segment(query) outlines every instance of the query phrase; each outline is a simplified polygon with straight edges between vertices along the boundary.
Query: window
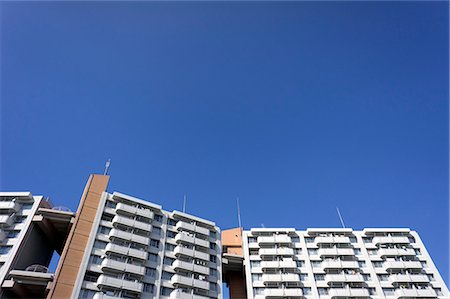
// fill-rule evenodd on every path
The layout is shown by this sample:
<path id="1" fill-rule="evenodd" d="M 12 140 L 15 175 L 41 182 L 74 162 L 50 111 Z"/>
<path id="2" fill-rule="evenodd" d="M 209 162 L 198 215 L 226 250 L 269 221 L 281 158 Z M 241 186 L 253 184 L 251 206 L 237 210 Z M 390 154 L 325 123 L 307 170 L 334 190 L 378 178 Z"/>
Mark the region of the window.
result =
<path id="1" fill-rule="evenodd" d="M 177 234 L 178 233 L 176 233 L 172 231 L 168 230 L 167 233 L 167 237 L 170 238 L 175 238 Z"/>
<path id="2" fill-rule="evenodd" d="M 152 232 L 153 233 L 155 233 L 157 235 L 161 235 L 161 228 L 159 227 L 153 227 Z"/>
<path id="3" fill-rule="evenodd" d="M 308 276 L 308 274 L 299 274 L 300 280 L 303 281 L 307 280 Z"/>
<path id="4" fill-rule="evenodd" d="M 210 268 L 210 276 L 214 276 L 214 278 L 217 274 L 217 270 L 213 268 Z"/>
<path id="5" fill-rule="evenodd" d="M 79 298 L 85 299 L 89 298 L 93 298 L 93 296 L 94 296 L 96 292 L 92 290 L 85 289 L 81 289 L 80 293 Z"/>
<path id="6" fill-rule="evenodd" d="M 300 261 L 296 261 L 297 267 L 299 267 L 300 268 L 305 266 L 305 262 L 302 260 L 298 260 Z"/>
<path id="7" fill-rule="evenodd" d="M 311 261 L 311 264 L 313 268 L 320 268 L 321 266 L 321 261 Z"/>
<path id="8" fill-rule="evenodd" d="M 143 286 L 143 291 L 147 293 L 154 293 L 155 286 L 154 284 L 144 283 Z"/>
<path id="9" fill-rule="evenodd" d="M 0 254 L 5 254 L 9 253 L 10 249 L 11 251 L 12 246 L 0 246 Z"/>
<path id="10" fill-rule="evenodd" d="M 168 225 L 175 226 L 177 223 L 178 222 L 173 219 L 168 219 Z"/>
<path id="11" fill-rule="evenodd" d="M 33 204 L 34 203 L 26 203 L 22 205 L 22 209 L 25 210 L 30 210 L 32 208 Z"/>
<path id="12" fill-rule="evenodd" d="M 105 206 L 109 208 L 114 208 L 116 207 L 116 203 L 112 201 L 108 200 L 107 199 Z"/>
<path id="13" fill-rule="evenodd" d="M 382 274 L 378 275 L 379 280 L 382 281 L 388 281 L 389 277 L 389 275 L 385 274 Z"/>
<path id="14" fill-rule="evenodd" d="M 160 242 L 158 240 L 152 239 L 150 241 L 150 246 L 154 247 L 159 248 L 159 244 Z"/>
<path id="15" fill-rule="evenodd" d="M 216 244 L 212 242 L 210 242 L 210 249 L 215 250 L 216 250 Z"/>
<path id="16" fill-rule="evenodd" d="M 95 240 L 94 244 L 94 248 L 101 249 L 105 249 L 108 243 L 100 240 Z"/>
<path id="17" fill-rule="evenodd" d="M 376 293 L 375 288 L 368 288 L 369 294 L 372 295 L 376 295 Z"/>
<path id="18" fill-rule="evenodd" d="M 325 279 L 325 275 L 323 274 L 315 274 L 314 277 L 316 281 L 324 281 Z"/>
<path id="19" fill-rule="evenodd" d="M 98 232 L 104 234 L 109 234 L 109 233 L 111 229 L 107 227 L 103 226 L 100 226 Z"/>
<path id="20" fill-rule="evenodd" d="M 383 266 L 383 262 L 375 261 L 377 262 L 373 262 L 373 266 L 376 268 L 381 268 Z"/>
<path id="21" fill-rule="evenodd" d="M 349 239 L 351 243 L 356 243 L 357 241 L 356 237 L 350 237 Z"/>
<path id="22" fill-rule="evenodd" d="M 358 261 L 358 263 L 359 267 L 363 268 L 366 267 L 366 263 L 363 261 Z"/>
<path id="23" fill-rule="evenodd" d="M 172 244 L 168 243 L 166 243 L 166 250 L 168 251 L 172 251 L 170 252 L 174 251 L 174 250 L 176 246 Z"/>
<path id="24" fill-rule="evenodd" d="M 260 261 L 250 261 L 251 268 L 252 267 L 260 267 Z"/>
<path id="25" fill-rule="evenodd" d="M 175 259 L 167 257 L 164 257 L 163 263 L 166 265 L 172 265 L 172 264 L 175 260 Z"/>
<path id="26" fill-rule="evenodd" d="M 311 293 L 311 288 L 303 288 L 303 294 L 306 295 L 310 295 Z"/>
<path id="27" fill-rule="evenodd" d="M 252 255 L 257 255 L 255 256 L 259 255 L 259 250 L 257 249 L 250 249 L 250 250 L 249 254 Z"/>
<path id="28" fill-rule="evenodd" d="M 253 288 L 254 294 L 257 295 L 263 295 L 264 293 L 264 288 Z"/>
<path id="29" fill-rule="evenodd" d="M 162 287 L 161 290 L 161 295 L 164 296 L 169 296 L 173 289 L 165 287 Z"/>
<path id="30" fill-rule="evenodd" d="M 170 280 L 174 274 L 172 273 L 168 273 L 170 272 L 163 271 L 162 275 L 162 279 L 166 280 Z"/>
<path id="31" fill-rule="evenodd" d="M 318 291 L 319 295 L 328 295 L 328 289 L 326 288 L 318 288 Z"/>
<path id="32" fill-rule="evenodd" d="M 377 255 L 377 250 L 375 249 L 369 249 L 367 250 L 369 255 Z"/>
<path id="33" fill-rule="evenodd" d="M 390 296 L 394 295 L 394 289 L 392 288 L 385 288 L 384 287 L 383 292 L 385 296 Z"/>
<path id="34" fill-rule="evenodd" d="M 262 280 L 262 274 L 252 274 L 252 281 L 258 281 Z"/>
<path id="35" fill-rule="evenodd" d="M 294 248 L 294 254 L 296 255 L 301 254 L 301 248 Z"/>
<path id="36" fill-rule="evenodd" d="M 294 243 L 299 243 L 300 241 L 299 237 L 295 236 L 296 237 L 291 237 L 291 241 Z"/>
<path id="37" fill-rule="evenodd" d="M 356 255 L 360 255 L 361 253 L 361 249 L 357 248 L 354 249 L 354 254 Z"/>
<path id="38" fill-rule="evenodd" d="M 214 263 L 216 263 L 217 259 L 218 258 L 214 255 L 210 255 L 210 261 Z"/>
<path id="39" fill-rule="evenodd" d="M 210 237 L 211 238 L 215 239 L 217 236 L 216 232 L 214 231 L 210 231 L 210 235 L 209 233 Z"/>
<path id="40" fill-rule="evenodd" d="M 370 275 L 371 274 L 362 274 L 364 281 L 370 281 L 371 280 Z"/>
<path id="41" fill-rule="evenodd" d="M 15 216 L 14 223 L 23 223 L 27 217 L 28 216 Z"/>
<path id="42" fill-rule="evenodd" d="M 162 222 L 163 216 L 158 214 L 155 214 L 154 216 L 154 220 L 158 222 Z"/>
<path id="43" fill-rule="evenodd" d="M 18 235 L 20 231 L 9 231 L 7 237 L 10 238 L 16 238 Z"/>
<path id="44" fill-rule="evenodd" d="M 146 268 L 146 276 L 152 277 L 152 278 L 156 276 L 156 269 L 154 268 Z"/>
<path id="45" fill-rule="evenodd" d="M 255 237 L 249 237 L 248 240 L 249 243 L 256 243 L 257 242 L 257 238 Z"/>
<path id="46" fill-rule="evenodd" d="M 317 255 L 318 251 L 317 249 L 308 248 L 308 253 L 311 255 Z"/>
<path id="47" fill-rule="evenodd" d="M 89 261 L 90 263 L 99 265 L 100 263 L 101 265 L 102 259 L 100 256 L 95 255 L 91 255 Z"/>
<path id="48" fill-rule="evenodd" d="M 305 242 L 308 243 L 313 243 L 314 242 L 314 238 L 309 237 L 305 237 Z"/>
<path id="49" fill-rule="evenodd" d="M 149 253 L 148 256 L 148 260 L 152 262 L 157 262 L 158 258 L 158 255 L 151 253 Z"/>
<path id="50" fill-rule="evenodd" d="M 87 271 L 84 277 L 84 281 L 95 282 L 96 282 L 100 274 L 99 273 L 95 273 L 93 272 Z"/>
<path id="51" fill-rule="evenodd" d="M 422 266 L 423 268 L 427 268 L 428 266 L 426 262 L 425 261 L 421 261 Z"/>

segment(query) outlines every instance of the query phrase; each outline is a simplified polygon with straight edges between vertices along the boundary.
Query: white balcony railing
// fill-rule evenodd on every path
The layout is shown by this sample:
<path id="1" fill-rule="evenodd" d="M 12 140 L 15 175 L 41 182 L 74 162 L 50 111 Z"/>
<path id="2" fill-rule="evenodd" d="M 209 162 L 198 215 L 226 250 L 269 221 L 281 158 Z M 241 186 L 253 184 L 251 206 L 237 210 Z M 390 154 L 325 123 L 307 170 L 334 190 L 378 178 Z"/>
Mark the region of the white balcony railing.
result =
<path id="1" fill-rule="evenodd" d="M 131 232 L 128 232 L 116 229 L 112 229 L 109 234 L 109 238 L 111 239 L 116 238 L 128 241 L 134 242 L 145 245 L 148 245 L 150 240 L 148 237 L 138 235 Z"/>
<path id="2" fill-rule="evenodd" d="M 120 212 L 124 212 L 130 214 L 141 216 L 152 219 L 154 217 L 154 213 L 149 209 L 144 208 L 140 208 L 136 206 L 133 206 L 122 203 L 118 203 L 116 207 L 116 211 L 120 213 Z"/>
<path id="3" fill-rule="evenodd" d="M 143 260 L 147 260 L 148 254 L 148 252 L 144 250 L 141 250 L 118 245 L 110 243 L 106 245 L 105 251 L 108 252 L 113 252 L 118 254 L 125 255 Z"/>
<path id="4" fill-rule="evenodd" d="M 174 269 L 180 269 L 184 270 L 198 273 L 206 275 L 209 274 L 209 267 L 204 266 L 195 264 L 190 262 L 186 262 L 178 260 L 176 260 L 172 265 Z"/>
<path id="5" fill-rule="evenodd" d="M 290 288 L 280 289 L 282 288 L 276 289 L 267 288 L 264 290 L 264 294 L 266 297 L 301 297 L 303 296 L 303 292 L 302 289 L 296 288 Z"/>
<path id="6" fill-rule="evenodd" d="M 339 289 L 337 288 L 333 288 L 329 290 L 329 296 L 332 298 L 337 298 L 358 297 L 362 297 L 364 298 L 369 297 L 369 292 L 367 289 L 361 288 L 343 288 Z"/>
<path id="7" fill-rule="evenodd" d="M 0 215 L 0 227 L 6 227 L 11 226 L 14 221 L 14 216 L 6 215 Z"/>
<path id="8" fill-rule="evenodd" d="M 315 237 L 314 242 L 316 244 L 337 244 L 350 243 L 350 241 L 349 237 L 345 236 L 317 236 L 319 237 Z"/>
<path id="9" fill-rule="evenodd" d="M 209 229 L 185 222 L 181 221 L 178 221 L 176 225 L 176 229 L 180 231 L 189 231 L 198 233 L 204 235 L 208 236 L 210 235 L 210 231 Z"/>
<path id="10" fill-rule="evenodd" d="M 10 201 L 4 201 L 0 202 L 0 210 L 5 210 L 11 212 L 16 212 L 20 210 L 20 207 L 18 203 Z"/>
<path id="11" fill-rule="evenodd" d="M 120 289 L 123 289 L 139 293 L 142 292 L 143 286 L 143 284 L 139 282 L 133 281 L 129 281 L 119 278 L 111 277 L 101 274 L 98 279 L 97 282 L 98 287 L 101 288 L 104 286 Z"/>
<path id="12" fill-rule="evenodd" d="M 300 278 L 298 274 L 290 273 L 285 273 L 281 274 L 263 274 L 262 277 L 262 281 L 265 282 L 299 282 L 300 280 Z"/>
<path id="13" fill-rule="evenodd" d="M 290 236 L 286 235 L 276 235 L 272 236 L 260 236 L 257 238 L 257 242 L 261 244 L 268 243 L 268 244 L 277 243 L 291 243 L 292 241 Z"/>
<path id="14" fill-rule="evenodd" d="M 427 289 L 397 289 L 395 292 L 396 297 L 399 298 L 414 298 L 418 297 L 423 298 L 436 298 L 436 293 L 433 289 L 429 288 L 425 288 Z"/>
<path id="15" fill-rule="evenodd" d="M 209 281 L 204 280 L 196 279 L 192 277 L 188 277 L 177 274 L 174 274 L 171 279 L 171 283 L 176 286 L 178 285 L 192 287 L 200 288 L 205 290 L 209 290 Z"/>
<path id="16" fill-rule="evenodd" d="M 360 274 L 328 274 L 325 276 L 325 280 L 328 284 L 338 282 L 345 282 L 349 283 L 364 282 L 364 279 L 362 275 Z"/>
<path id="17" fill-rule="evenodd" d="M 421 274 L 394 274 L 389 276 L 389 281 L 393 283 L 404 283 L 408 282 L 415 283 L 424 283 L 429 282 L 429 279 L 427 275 Z"/>
<path id="18" fill-rule="evenodd" d="M 376 236 L 375 238 L 374 236 L 372 242 L 375 244 L 391 244 L 389 243 L 398 244 L 408 244 L 410 243 L 408 237 L 406 236 Z"/>
<path id="19" fill-rule="evenodd" d="M 209 248 L 210 243 L 209 241 L 197 238 L 195 236 L 189 235 L 185 233 L 181 232 L 176 235 L 175 240 L 177 243 L 182 242 L 193 244 L 207 248 Z"/>
<path id="20" fill-rule="evenodd" d="M 395 269 L 422 269 L 422 265 L 420 261 L 385 261 L 384 263 L 384 267 L 386 270 Z"/>
<path id="21" fill-rule="evenodd" d="M 332 260 L 326 260 L 321 263 L 323 268 L 326 269 L 332 269 L 351 268 L 349 269 L 359 268 L 359 265 L 357 261 L 352 261 Z"/>
<path id="22" fill-rule="evenodd" d="M 145 274 L 145 268 L 144 266 L 129 264 L 122 261 L 118 261 L 110 259 L 107 258 L 102 261 L 101 265 L 102 269 L 105 268 L 112 269 L 117 271 L 122 272 L 132 273 L 137 275 L 141 275 L 141 276 Z"/>
<path id="23" fill-rule="evenodd" d="M 263 255 L 261 256 L 268 255 L 294 255 L 294 250 L 291 248 L 286 247 L 282 248 L 263 248 L 259 249 L 259 255 Z"/>
<path id="24" fill-rule="evenodd" d="M 114 226 L 118 224 L 126 226 L 131 228 L 135 228 L 149 232 L 150 232 L 152 227 L 151 224 L 139 221 L 126 217 L 118 215 L 117 215 L 113 218 L 112 222 Z"/>
<path id="25" fill-rule="evenodd" d="M 288 260 L 276 261 L 261 261 L 261 268 L 284 268 L 297 268 L 297 266 L 296 261 L 295 261 L 291 259 L 286 259 Z"/>
<path id="26" fill-rule="evenodd" d="M 189 248 L 180 246 L 176 246 L 174 250 L 174 252 L 175 256 L 184 255 L 189 257 L 193 257 L 207 261 L 211 260 L 209 254 L 204 252 L 198 251 L 194 249 Z"/>
<path id="27" fill-rule="evenodd" d="M 381 256 L 415 256 L 416 254 L 413 248 L 382 248 L 378 250 L 378 254 Z"/>
<path id="28" fill-rule="evenodd" d="M 350 256 L 354 255 L 354 251 L 353 248 L 319 248 L 318 251 L 318 255 L 321 256 Z"/>

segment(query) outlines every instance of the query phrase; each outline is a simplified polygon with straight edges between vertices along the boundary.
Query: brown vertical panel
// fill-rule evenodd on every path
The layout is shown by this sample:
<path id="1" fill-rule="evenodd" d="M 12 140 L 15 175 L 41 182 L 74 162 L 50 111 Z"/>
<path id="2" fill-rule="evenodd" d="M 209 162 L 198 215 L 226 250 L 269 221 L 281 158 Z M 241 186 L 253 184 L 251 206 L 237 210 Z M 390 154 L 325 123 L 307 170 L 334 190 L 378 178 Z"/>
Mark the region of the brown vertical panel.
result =
<path id="1" fill-rule="evenodd" d="M 247 298 L 246 289 L 245 274 L 244 269 L 242 264 L 238 264 L 234 263 L 234 266 L 228 265 L 223 265 L 224 274 L 223 279 L 226 283 L 229 289 L 229 293 L 230 299 L 243 299 Z M 243 249 L 242 228 L 238 228 L 230 229 L 222 231 L 222 241 L 223 251 L 222 251 L 224 255 L 234 255 L 244 258 L 243 253 Z M 235 268 L 239 268 L 239 270 Z"/>
<path id="2" fill-rule="evenodd" d="M 67 239 L 54 277 L 54 281 L 48 294 L 47 298 L 60 299 L 70 298 L 74 290 L 74 286 L 76 282 L 83 257 L 95 216 L 99 207 L 99 203 L 102 193 L 106 190 L 109 180 L 109 176 L 103 175 L 91 175 L 87 183 L 80 201 L 74 223 Z"/>
<path id="3" fill-rule="evenodd" d="M 243 256 L 242 241 L 242 228 L 233 228 L 235 229 L 230 229 L 222 231 L 222 245 L 225 250 L 222 252 L 226 253 L 238 255 Z"/>

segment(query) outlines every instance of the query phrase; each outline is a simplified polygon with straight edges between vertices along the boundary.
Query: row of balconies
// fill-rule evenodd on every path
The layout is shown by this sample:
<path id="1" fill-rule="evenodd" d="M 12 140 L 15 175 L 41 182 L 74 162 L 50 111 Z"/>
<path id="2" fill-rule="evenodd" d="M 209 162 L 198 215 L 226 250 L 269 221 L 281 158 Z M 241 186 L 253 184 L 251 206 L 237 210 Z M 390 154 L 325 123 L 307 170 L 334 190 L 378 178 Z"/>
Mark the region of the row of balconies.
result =
<path id="1" fill-rule="evenodd" d="M 182 232 L 181 232 L 176 235 L 175 240 L 177 243 L 184 242 L 188 243 L 193 244 L 204 247 L 209 249 L 210 245 L 210 243 L 208 240 L 204 240 L 187 234 Z"/>
<path id="2" fill-rule="evenodd" d="M 210 271 L 209 268 L 210 267 L 195 264 L 191 262 L 187 262 L 178 260 L 176 260 L 172 265 L 175 270 L 179 269 L 188 271 L 193 272 L 199 273 L 201 274 L 208 275 Z"/>
<path id="3" fill-rule="evenodd" d="M 140 208 L 136 206 L 133 206 L 122 203 L 118 203 L 116 206 L 116 210 L 120 215 L 120 213 L 124 213 L 141 216 L 146 218 L 153 219 L 154 215 L 154 213 L 149 209 L 144 208 Z"/>
<path id="4" fill-rule="evenodd" d="M 0 227 L 7 227 L 11 226 L 14 222 L 14 215 L 0 215 Z"/>
<path id="5" fill-rule="evenodd" d="M 118 224 L 133 228 L 139 229 L 147 232 L 151 232 L 151 228 L 152 228 L 151 224 L 142 222 L 137 220 L 131 219 L 127 217 L 117 215 L 113 218 L 112 223 L 114 226 Z"/>
<path id="6" fill-rule="evenodd" d="M 17 212 L 20 210 L 20 206 L 18 203 L 11 201 L 0 201 L 0 210 L 9 212 L 10 213 Z"/>
<path id="7" fill-rule="evenodd" d="M 130 281 L 119 278 L 107 276 L 102 274 L 98 277 L 97 281 L 97 285 L 100 289 L 104 286 L 131 291 L 141 293 L 143 289 L 143 283 L 135 281 Z"/>
<path id="8" fill-rule="evenodd" d="M 110 252 L 118 254 L 132 257 L 143 260 L 147 260 L 148 256 L 148 252 L 145 250 L 141 250 L 127 247 L 110 243 L 105 247 L 105 252 Z"/>
<path id="9" fill-rule="evenodd" d="M 151 240 L 147 237 L 138 235 L 131 232 L 128 232 L 116 229 L 112 229 L 109 233 L 109 238 L 111 239 L 115 238 L 124 240 L 137 243 L 144 245 L 148 245 L 150 241 Z"/>
<path id="10" fill-rule="evenodd" d="M 210 297 L 203 296 L 191 293 L 187 293 L 182 291 L 179 289 L 174 289 L 170 294 L 169 299 L 209 299 Z"/>
<path id="11" fill-rule="evenodd" d="M 112 259 L 107 258 L 102 261 L 101 266 L 102 270 L 105 269 L 109 269 L 115 271 L 131 273 L 141 276 L 145 274 L 145 267 L 140 265 L 135 265 L 127 263 L 123 261 L 112 260 Z"/>
<path id="12" fill-rule="evenodd" d="M 266 298 L 269 297 L 295 297 L 302 297 L 303 295 L 303 290 L 300 288 L 292 288 L 276 289 L 266 288 L 264 291 L 264 295 Z"/>
<path id="13" fill-rule="evenodd" d="M 198 251 L 194 249 L 189 248 L 180 246 L 176 246 L 174 250 L 174 252 L 175 256 L 184 255 L 193 258 L 197 258 L 203 260 L 208 261 L 210 260 L 210 256 L 209 254 L 204 252 Z"/>
<path id="14" fill-rule="evenodd" d="M 171 277 L 171 282 L 175 287 L 178 286 L 182 286 L 198 288 L 205 290 L 209 290 L 209 281 L 205 280 L 202 280 L 194 278 L 194 276 L 189 277 L 180 275 L 181 274 L 176 274 Z"/>
<path id="15" fill-rule="evenodd" d="M 178 221 L 176 225 L 176 229 L 179 231 L 189 231 L 197 233 L 208 236 L 209 238 L 210 234 L 210 230 L 209 229 L 185 222 L 181 221 Z"/>

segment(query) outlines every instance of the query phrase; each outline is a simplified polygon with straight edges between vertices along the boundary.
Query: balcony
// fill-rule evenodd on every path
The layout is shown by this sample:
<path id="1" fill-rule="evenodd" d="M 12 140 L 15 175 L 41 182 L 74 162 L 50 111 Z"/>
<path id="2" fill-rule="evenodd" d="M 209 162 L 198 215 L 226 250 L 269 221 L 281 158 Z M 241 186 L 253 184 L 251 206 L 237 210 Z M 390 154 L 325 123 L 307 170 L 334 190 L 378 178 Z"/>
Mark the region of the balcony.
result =
<path id="1" fill-rule="evenodd" d="M 433 289 L 429 288 L 425 289 L 397 289 L 395 292 L 396 297 L 399 298 L 414 298 L 418 297 L 425 298 L 435 298 L 437 297 L 436 293 Z"/>
<path id="2" fill-rule="evenodd" d="M 355 268 L 359 268 L 359 265 L 357 261 L 350 261 L 332 260 L 326 260 L 322 262 L 322 267 L 325 269 L 337 269 L 348 268 L 352 269 Z"/>
<path id="3" fill-rule="evenodd" d="M 319 256 L 352 256 L 354 255 L 354 251 L 353 248 L 319 248 L 318 253 Z"/>
<path id="4" fill-rule="evenodd" d="M 185 247 L 180 246 L 176 246 L 174 250 L 174 252 L 175 256 L 184 255 L 189 257 L 193 257 L 207 261 L 211 260 L 210 259 L 210 257 L 208 253 L 201 252 L 194 249 L 192 249 Z"/>
<path id="5" fill-rule="evenodd" d="M 2 230 L 0 230 L 0 242 L 3 242 L 6 238 L 6 233 Z"/>
<path id="6" fill-rule="evenodd" d="M 183 292 L 181 289 L 174 289 L 170 294 L 169 299 L 208 299 L 211 297 L 207 297 L 190 293 Z"/>
<path id="7" fill-rule="evenodd" d="M 290 273 L 285 273 L 281 274 L 263 274 L 262 276 L 262 280 L 264 283 L 269 282 L 300 282 L 300 279 L 298 274 Z"/>
<path id="8" fill-rule="evenodd" d="M 148 237 L 141 236 L 130 232 L 123 231 L 116 229 L 112 229 L 109 234 L 109 238 L 111 239 L 115 238 L 138 243 L 145 245 L 148 245 L 150 241 Z"/>
<path id="9" fill-rule="evenodd" d="M 115 296 L 105 295 L 107 294 L 100 292 L 96 292 L 98 293 L 94 294 L 93 299 L 117 299 L 117 297 Z"/>
<path id="10" fill-rule="evenodd" d="M 328 274 L 325 276 L 325 280 L 328 284 L 336 282 L 360 283 L 364 282 L 364 279 L 362 275 L 360 274 Z"/>
<path id="11" fill-rule="evenodd" d="M 374 237 L 372 242 L 375 244 L 391 244 L 389 243 L 398 244 L 408 244 L 410 243 L 408 237 L 404 236 L 376 236 L 378 237 Z"/>
<path id="12" fill-rule="evenodd" d="M 118 224 L 126 226 L 132 228 L 134 228 L 150 232 L 152 227 L 149 223 L 146 223 L 132 219 L 131 219 L 127 217 L 117 215 L 113 218 L 112 223 L 114 226 Z"/>
<path id="13" fill-rule="evenodd" d="M 383 257 L 384 256 L 415 256 L 416 254 L 413 248 L 382 248 L 378 250 L 378 254 Z"/>
<path id="14" fill-rule="evenodd" d="M 422 265 L 420 261 L 385 261 L 384 263 L 384 267 L 386 270 L 395 269 L 422 269 Z"/>
<path id="15" fill-rule="evenodd" d="M 4 215 L 0 215 L 0 227 L 7 227 L 11 226 L 14 221 L 14 216 Z"/>
<path id="16" fill-rule="evenodd" d="M 183 233 L 178 233 L 175 238 L 175 240 L 177 243 L 182 242 L 193 244 L 204 247 L 209 248 L 210 242 L 206 240 L 201 239 L 194 237 L 194 236 Z"/>
<path id="17" fill-rule="evenodd" d="M 314 243 L 317 244 L 332 244 L 330 243 L 336 244 L 351 243 L 349 237 L 343 236 L 319 236 L 314 239 Z"/>
<path id="18" fill-rule="evenodd" d="M 292 248 L 288 248 L 287 247 L 283 248 L 265 248 L 259 249 L 259 255 L 263 256 L 267 255 L 271 256 L 276 255 L 294 255 L 294 251 Z"/>
<path id="19" fill-rule="evenodd" d="M 268 243 L 266 244 L 281 243 L 289 244 L 292 242 L 290 237 L 287 235 L 276 235 L 272 236 L 261 236 L 257 238 L 257 242 L 261 244 Z"/>
<path id="20" fill-rule="evenodd" d="M 266 288 L 264 291 L 264 296 L 265 294 L 266 298 L 277 297 L 301 297 L 303 296 L 303 292 L 302 289 L 293 288 L 277 289 Z"/>
<path id="21" fill-rule="evenodd" d="M 408 282 L 415 283 L 424 283 L 429 282 L 429 279 L 427 275 L 421 274 L 394 274 L 389 276 L 389 281 L 393 283 L 404 283 Z"/>
<path id="22" fill-rule="evenodd" d="M 179 285 L 183 286 L 194 287 L 200 288 L 205 290 L 209 290 L 209 281 L 196 279 L 192 277 L 188 277 L 177 274 L 174 274 L 171 279 L 171 283 L 175 286 Z"/>
<path id="23" fill-rule="evenodd" d="M 103 275 L 100 275 L 97 281 L 98 288 L 102 288 L 103 286 L 115 288 L 119 289 L 123 289 L 135 292 L 141 293 L 143 288 L 143 284 L 139 282 L 131 281 L 124 280 L 124 279 L 106 276 L 102 274 Z"/>
<path id="24" fill-rule="evenodd" d="M 181 221 L 178 221 L 176 225 L 176 229 L 179 231 L 188 231 L 195 232 L 200 234 L 205 235 L 209 237 L 210 233 L 210 230 L 206 228 L 202 227 L 196 225 Z"/>
<path id="25" fill-rule="evenodd" d="M 147 260 L 148 255 L 147 251 L 135 249 L 110 243 L 106 245 L 105 251 L 107 252 L 111 252 L 136 258 L 143 260 Z"/>
<path id="26" fill-rule="evenodd" d="M 20 206 L 18 203 L 10 201 L 1 201 L 0 204 L 0 210 L 7 211 L 10 213 L 16 212 L 20 210 Z"/>
<path id="27" fill-rule="evenodd" d="M 289 260 L 275 261 L 261 261 L 261 268 L 297 268 L 297 265 L 295 261 L 291 259 L 290 260 L 288 259 Z"/>
<path id="28" fill-rule="evenodd" d="M 331 288 L 329 292 L 329 296 L 332 298 L 338 298 L 357 297 L 366 298 L 370 296 L 368 290 L 363 288 L 341 288 L 343 289 Z"/>
<path id="29" fill-rule="evenodd" d="M 134 274 L 141 275 L 141 276 L 145 274 L 145 267 L 137 265 L 129 264 L 125 262 L 121 261 L 112 260 L 107 258 L 102 261 L 101 266 L 102 269 L 106 268 L 109 269 L 121 272 L 133 273 Z"/>
<path id="30" fill-rule="evenodd" d="M 198 273 L 206 275 L 209 274 L 209 267 L 204 266 L 195 264 L 193 263 L 176 260 L 172 265 L 174 269 L 180 269 L 184 270 Z"/>
<path id="31" fill-rule="evenodd" d="M 141 216 L 152 219 L 154 216 L 154 214 L 150 209 L 140 208 L 136 206 L 132 206 L 122 203 L 118 203 L 116 207 L 117 214 L 118 213 L 124 213 Z"/>

